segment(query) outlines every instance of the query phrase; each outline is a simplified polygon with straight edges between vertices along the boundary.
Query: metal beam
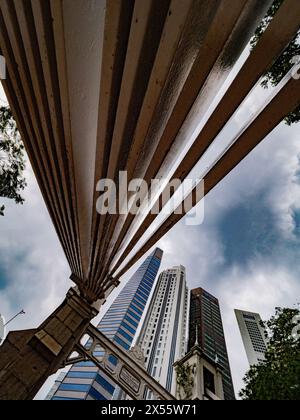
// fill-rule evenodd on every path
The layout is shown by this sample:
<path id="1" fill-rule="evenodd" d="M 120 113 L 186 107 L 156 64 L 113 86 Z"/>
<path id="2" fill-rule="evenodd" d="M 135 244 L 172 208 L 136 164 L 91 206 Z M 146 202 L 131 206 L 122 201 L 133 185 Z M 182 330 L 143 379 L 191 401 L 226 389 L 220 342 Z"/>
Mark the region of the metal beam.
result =
<path id="1" fill-rule="evenodd" d="M 103 372 L 134 400 L 143 400 L 146 391 L 151 390 L 156 399 L 163 400 L 175 400 L 175 397 L 171 394 L 147 373 L 144 367 L 139 363 L 139 359 L 135 356 L 134 349 L 128 353 L 111 341 L 95 327 L 90 325 L 87 330 L 84 337 L 89 339 L 89 344 L 85 346 L 81 344 L 77 344 L 74 349 L 82 356 L 91 361 Z M 105 354 L 100 359 L 94 356 L 94 352 L 99 350 Z M 117 363 L 113 365 L 110 361 L 110 355 L 117 359 Z"/>
<path id="2" fill-rule="evenodd" d="M 229 74 L 258 24 L 259 20 L 266 10 L 268 3 L 248 1 L 230 1 L 224 1 L 206 4 L 194 2 L 192 9 L 176 53 L 173 60 L 173 64 L 151 122 L 146 132 L 140 133 L 138 123 L 136 134 L 138 141 L 143 143 L 140 149 L 140 156 L 134 148 L 129 158 L 128 168 L 133 167 L 135 172 L 129 172 L 128 178 L 142 178 L 150 185 L 151 179 L 158 179 L 165 178 L 174 165 L 179 153 L 183 150 L 197 123 L 202 118 L 214 99 L 216 94 Z M 128 233 L 139 225 L 139 218 L 129 213 L 127 216 L 116 216 L 105 241 L 104 274 L 108 271 L 110 265 L 117 253 L 121 250 L 129 237 Z M 194 48 L 193 56 L 189 57 L 185 51 L 192 41 L 194 42 Z M 185 71 L 181 78 L 177 77 L 178 67 L 182 67 Z M 140 115 L 141 123 L 144 123 L 143 114 Z M 201 28 L 202 32 L 197 32 L 196 28 Z M 158 55 L 158 61 L 163 60 Z"/>
<path id="3" fill-rule="evenodd" d="M 286 116 L 300 105 L 300 83 L 289 73 L 286 77 L 275 90 L 267 102 L 257 114 L 251 116 L 251 120 L 247 122 L 236 139 L 233 140 L 232 144 L 217 161 L 213 163 L 203 178 L 204 182 L 204 197 L 198 197 L 197 192 L 197 186 L 190 194 L 186 201 L 191 203 L 191 206 L 181 211 L 182 205 L 171 214 L 152 234 L 150 238 L 129 261 L 123 269 L 116 275 L 116 279 L 122 277 L 132 266 L 142 256 L 169 231 L 219 183 L 263 140 L 269 135 Z"/>
<path id="4" fill-rule="evenodd" d="M 293 38 L 299 27 L 300 23 L 300 3 L 296 0 L 287 0 L 272 21 L 256 47 L 250 55 L 234 80 L 220 101 L 218 105 L 199 134 L 195 141 L 179 165 L 173 172 L 169 179 L 177 179 L 184 180 L 204 154 L 209 147 L 260 79 L 267 71 L 274 61 L 274 57 L 278 57 Z M 163 191 L 160 196 L 154 204 L 152 208 L 144 219 L 140 218 L 138 230 L 134 226 L 128 230 L 124 242 L 125 244 L 127 238 L 131 238 L 130 242 L 124 252 L 120 254 L 114 263 L 114 267 L 110 274 L 114 274 L 150 226 L 156 220 L 157 214 L 152 210 L 156 208 L 162 209 L 166 203 L 162 200 L 165 195 Z M 277 31 L 280 26 L 281 32 Z"/>

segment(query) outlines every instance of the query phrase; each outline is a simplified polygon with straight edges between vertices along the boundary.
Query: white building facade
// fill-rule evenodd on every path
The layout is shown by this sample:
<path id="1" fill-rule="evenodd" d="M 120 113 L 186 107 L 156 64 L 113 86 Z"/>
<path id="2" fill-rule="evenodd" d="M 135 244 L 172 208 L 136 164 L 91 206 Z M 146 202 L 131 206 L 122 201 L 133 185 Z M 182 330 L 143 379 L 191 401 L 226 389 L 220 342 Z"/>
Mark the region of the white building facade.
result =
<path id="1" fill-rule="evenodd" d="M 174 395 L 176 391 L 176 381 L 173 364 L 185 355 L 187 340 L 189 294 L 186 284 L 186 270 L 182 265 L 165 271 L 160 274 L 141 332 L 137 343 L 142 349 L 144 353 L 148 372 L 163 386 Z M 145 399 L 151 399 L 151 394 L 148 394 Z"/>
<path id="2" fill-rule="evenodd" d="M 265 360 L 265 355 L 267 348 L 267 340 L 265 336 L 265 331 L 262 325 L 261 326 L 262 321 L 260 315 L 256 313 L 248 312 L 239 310 L 235 310 L 235 312 L 240 331 L 245 349 L 250 366 L 256 365 Z"/>

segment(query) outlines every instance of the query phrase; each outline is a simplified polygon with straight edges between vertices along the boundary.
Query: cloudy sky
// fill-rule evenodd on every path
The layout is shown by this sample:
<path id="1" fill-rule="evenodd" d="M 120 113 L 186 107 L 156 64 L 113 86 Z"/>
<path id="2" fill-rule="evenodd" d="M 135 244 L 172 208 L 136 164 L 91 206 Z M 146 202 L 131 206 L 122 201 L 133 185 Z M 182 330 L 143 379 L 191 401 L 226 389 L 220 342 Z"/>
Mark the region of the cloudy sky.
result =
<path id="1" fill-rule="evenodd" d="M 300 239 L 300 154 L 299 127 L 282 124 L 221 183 L 205 198 L 205 220 L 201 226 L 185 226 L 184 221 L 175 227 L 158 245 L 164 250 L 162 269 L 181 264 L 186 266 L 188 287 L 202 287 L 218 297 L 220 301 L 236 393 L 241 389 L 243 376 L 248 368 L 248 364 L 239 333 L 233 310 L 236 308 L 259 312 L 265 320 L 272 315 L 276 306 L 292 306 L 299 301 L 300 291 L 299 243 Z M 24 194 L 26 203 L 21 207 L 0 198 L 0 204 L 6 204 L 6 216 L 0 218 L 0 311 L 8 319 L 21 309 L 25 309 L 26 315 L 19 318 L 11 325 L 12 329 L 32 328 L 39 325 L 56 307 L 62 300 L 71 284 L 69 280 L 70 272 L 50 220 L 29 164 L 26 171 L 28 186 Z M 226 143 L 229 136 L 239 129 L 245 118 L 266 94 L 259 89 L 245 105 L 242 111 L 235 116 L 229 131 L 222 133 L 218 141 Z M 49 388 L 50 380 L 39 395 L 41 399 Z M 1 104 L 6 100 L 0 90 Z M 128 274 L 123 281 L 128 280 Z"/>

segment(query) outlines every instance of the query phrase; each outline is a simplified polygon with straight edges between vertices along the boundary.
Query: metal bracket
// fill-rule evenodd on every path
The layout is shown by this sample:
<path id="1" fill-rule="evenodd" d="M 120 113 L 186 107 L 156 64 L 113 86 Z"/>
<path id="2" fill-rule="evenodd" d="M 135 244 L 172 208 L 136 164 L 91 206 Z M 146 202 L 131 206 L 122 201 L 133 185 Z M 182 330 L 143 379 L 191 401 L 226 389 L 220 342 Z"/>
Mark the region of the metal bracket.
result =
<path id="1" fill-rule="evenodd" d="M 134 400 L 143 400 L 145 395 L 148 390 L 152 391 L 155 399 L 160 400 L 175 400 L 175 397 L 171 394 L 155 380 L 150 376 L 141 363 L 140 357 L 136 357 L 132 352 L 127 352 L 114 343 L 110 340 L 94 326 L 90 324 L 82 339 L 87 339 L 87 344 L 79 343 L 75 345 L 73 353 L 68 358 L 65 362 L 65 366 L 75 363 L 90 360 L 126 393 Z M 77 356 L 71 357 L 74 352 L 77 353 Z"/>

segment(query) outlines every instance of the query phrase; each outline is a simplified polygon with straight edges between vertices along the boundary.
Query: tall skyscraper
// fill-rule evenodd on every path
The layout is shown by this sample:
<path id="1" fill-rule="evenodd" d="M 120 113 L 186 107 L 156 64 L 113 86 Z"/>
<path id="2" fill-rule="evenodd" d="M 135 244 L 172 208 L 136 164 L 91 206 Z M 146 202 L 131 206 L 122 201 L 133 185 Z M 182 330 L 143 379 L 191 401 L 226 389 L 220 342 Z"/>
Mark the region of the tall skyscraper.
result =
<path id="1" fill-rule="evenodd" d="M 265 360 L 265 353 L 267 349 L 267 341 L 265 335 L 265 331 L 261 324 L 262 322 L 260 315 L 256 313 L 248 312 L 239 310 L 235 310 L 235 312 L 240 331 L 245 349 L 250 366 L 258 364 Z"/>
<path id="2" fill-rule="evenodd" d="M 176 386 L 176 381 L 173 369 L 174 362 L 182 358 L 186 350 L 186 340 L 188 321 L 188 290 L 186 284 L 186 272 L 184 267 L 180 266 L 165 271 L 160 274 L 151 302 L 150 306 L 137 343 L 143 349 L 146 360 L 147 371 L 153 377 L 170 392 L 175 396 Z M 151 393 L 145 399 L 151 399 Z"/>
<path id="3" fill-rule="evenodd" d="M 113 341 L 126 350 L 130 348 L 156 278 L 161 262 L 163 251 L 157 248 L 143 263 L 132 277 L 111 306 L 101 321 L 98 327 L 100 331 Z M 55 394 L 52 400 L 108 400 L 112 399 L 116 386 L 112 381 L 91 362 L 76 363 L 68 373 Z M 109 360 L 113 365 L 114 359 L 113 357 Z M 102 355 L 95 353 L 95 357 Z"/>
<path id="4" fill-rule="evenodd" d="M 56 379 L 54 384 L 48 393 L 45 399 L 46 400 L 52 400 L 59 387 L 65 378 L 67 373 L 62 371 Z"/>
<path id="5" fill-rule="evenodd" d="M 222 369 L 224 394 L 225 400 L 235 400 L 235 396 L 228 355 L 219 303 L 216 298 L 201 288 L 191 290 L 190 301 L 189 337 L 188 347 L 188 351 L 192 350 L 197 340 L 205 356 L 209 358 L 213 361 L 217 360 Z"/>

